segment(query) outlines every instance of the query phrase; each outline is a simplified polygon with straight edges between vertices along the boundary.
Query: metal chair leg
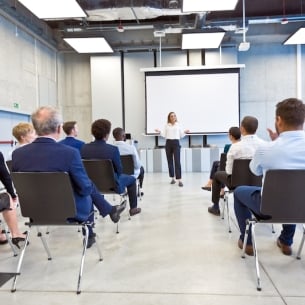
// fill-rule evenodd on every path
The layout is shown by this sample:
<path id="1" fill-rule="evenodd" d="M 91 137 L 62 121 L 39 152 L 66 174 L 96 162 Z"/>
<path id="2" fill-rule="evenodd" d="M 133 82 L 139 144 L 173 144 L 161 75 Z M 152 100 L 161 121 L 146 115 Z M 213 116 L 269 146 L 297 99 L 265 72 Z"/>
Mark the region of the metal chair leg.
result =
<path id="1" fill-rule="evenodd" d="M 256 271 L 257 281 L 257 290 L 260 291 L 262 290 L 261 286 L 261 282 L 260 273 L 259 264 L 257 248 L 256 242 L 255 227 L 256 222 L 254 220 L 251 225 L 252 241 L 253 248 L 254 252 L 255 262 Z"/>
<path id="2" fill-rule="evenodd" d="M 83 225 L 82 227 L 85 232 L 85 234 L 83 237 L 83 249 L 81 259 L 79 274 L 78 278 L 77 287 L 77 294 L 80 294 L 81 292 L 80 285 L 81 287 L 81 282 L 83 271 L 84 264 L 86 251 L 87 249 L 88 240 L 89 236 L 89 230 L 87 225 Z"/>
<path id="3" fill-rule="evenodd" d="M 299 259 L 301 259 L 301 251 L 302 251 L 305 239 L 305 226 L 303 223 L 302 227 L 303 225 L 303 234 L 302 239 L 300 245 L 298 249 L 296 258 Z"/>
<path id="4" fill-rule="evenodd" d="M 17 266 L 16 273 L 15 277 L 14 278 L 11 290 L 11 292 L 15 292 L 16 291 L 16 287 L 17 279 L 18 275 L 20 275 L 20 272 L 23 261 L 24 256 L 25 252 L 26 249 L 28 244 L 30 231 L 30 228 L 29 228 L 26 235 L 25 242 L 24 246 L 20 254 Z"/>

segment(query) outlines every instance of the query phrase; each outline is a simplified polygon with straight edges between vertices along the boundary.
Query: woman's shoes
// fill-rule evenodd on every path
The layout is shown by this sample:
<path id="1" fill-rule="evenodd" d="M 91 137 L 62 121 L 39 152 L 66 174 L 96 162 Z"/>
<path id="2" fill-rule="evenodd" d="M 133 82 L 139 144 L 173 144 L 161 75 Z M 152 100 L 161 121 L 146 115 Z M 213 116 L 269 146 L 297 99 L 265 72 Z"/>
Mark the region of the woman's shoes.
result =
<path id="1" fill-rule="evenodd" d="M 211 187 L 209 186 L 204 186 L 200 188 L 202 188 L 202 189 L 207 191 L 211 191 Z"/>
<path id="2" fill-rule="evenodd" d="M 170 183 L 171 184 L 175 184 L 176 183 L 175 179 L 172 179 Z"/>
<path id="3" fill-rule="evenodd" d="M 22 244 L 25 242 L 26 238 L 22 237 L 15 237 L 13 238 L 12 239 L 12 243 L 19 249 L 21 249 L 22 245 L 23 246 Z M 27 234 L 27 232 L 22 233 L 25 234 Z M 27 246 L 29 243 L 30 242 L 27 242 Z M 21 245 L 18 244 L 21 243 Z"/>

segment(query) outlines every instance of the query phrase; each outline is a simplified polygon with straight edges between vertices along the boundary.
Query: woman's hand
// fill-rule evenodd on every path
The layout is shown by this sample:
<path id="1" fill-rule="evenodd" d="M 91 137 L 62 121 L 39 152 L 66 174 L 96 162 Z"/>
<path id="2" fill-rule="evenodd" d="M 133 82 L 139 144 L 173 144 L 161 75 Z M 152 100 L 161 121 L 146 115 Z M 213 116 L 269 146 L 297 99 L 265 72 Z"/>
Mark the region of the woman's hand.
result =
<path id="1" fill-rule="evenodd" d="M 188 129 L 186 130 L 184 130 L 185 135 L 186 134 L 190 132 L 190 130 Z"/>
<path id="2" fill-rule="evenodd" d="M 155 129 L 155 132 L 160 133 L 162 132 L 158 129 Z"/>

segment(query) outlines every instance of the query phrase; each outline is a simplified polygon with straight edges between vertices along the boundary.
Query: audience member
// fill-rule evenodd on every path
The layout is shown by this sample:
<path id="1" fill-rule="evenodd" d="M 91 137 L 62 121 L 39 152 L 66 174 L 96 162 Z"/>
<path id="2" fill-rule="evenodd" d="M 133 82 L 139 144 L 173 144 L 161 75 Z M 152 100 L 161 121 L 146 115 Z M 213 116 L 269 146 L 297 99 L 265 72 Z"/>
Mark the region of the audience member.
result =
<path id="1" fill-rule="evenodd" d="M 18 199 L 13 186 L 11 178 L 6 166 L 4 158 L 2 153 L 0 151 L 0 180 L 4 186 L 7 192 L 0 195 L 2 203 L 8 208 L 0 210 L 2 213 L 6 223 L 7 223 L 12 239 L 13 244 L 20 248 L 19 242 L 25 242 L 25 234 L 21 233 L 18 227 L 17 215 L 16 210 Z M 6 244 L 8 241 L 5 236 L 4 232 L 0 232 L 0 244 Z"/>
<path id="2" fill-rule="evenodd" d="M 59 143 L 73 147 L 79 150 L 80 151 L 82 146 L 86 143 L 82 141 L 75 138 L 78 136 L 78 129 L 77 122 L 75 121 L 67 121 L 66 123 L 65 121 L 62 127 L 62 128 L 66 135 L 66 138 L 60 141 L 59 142 Z"/>
<path id="3" fill-rule="evenodd" d="M 118 127 L 113 130 L 113 136 L 115 140 L 114 145 L 118 147 L 121 156 L 122 155 L 132 155 L 134 166 L 134 177 L 139 180 L 140 189 L 141 197 L 144 194 L 142 190 L 144 177 L 144 169 L 141 163 L 136 147 L 127 143 L 126 142 L 126 137 L 125 132 L 123 128 Z"/>
<path id="4" fill-rule="evenodd" d="M 220 162 L 220 161 L 216 160 L 218 161 L 214 161 L 211 168 L 210 175 L 208 182 L 202 188 L 202 189 L 207 191 L 211 191 L 213 181 L 215 173 L 219 170 Z M 239 127 L 231 127 L 229 130 L 228 135 L 231 142 L 231 143 L 235 143 L 239 141 L 240 141 L 241 133 Z M 228 151 L 231 145 L 232 144 L 226 144 L 224 148 L 224 153 L 226 154 Z M 223 195 L 223 186 L 220 194 Z"/>
<path id="5" fill-rule="evenodd" d="M 256 175 L 265 175 L 266 171 L 270 169 L 305 169 L 305 134 L 303 128 L 305 116 L 305 106 L 302 101 L 295 98 L 289 98 L 280 102 L 276 105 L 275 118 L 275 125 L 278 137 L 270 130 L 268 130 L 269 134 L 274 141 L 266 143 L 258 147 L 250 164 L 250 170 Z M 242 250 L 246 224 L 246 219 L 251 218 L 251 211 L 257 215 L 261 215 L 260 211 L 261 193 L 261 187 L 247 186 L 239 186 L 234 192 L 234 208 L 241 234 L 237 244 Z M 292 224 L 284 224 L 276 243 L 284 255 L 292 255 L 291 245 L 292 245 L 296 226 Z M 249 255 L 253 255 L 253 251 L 251 235 L 250 229 L 245 252 Z"/>
<path id="6" fill-rule="evenodd" d="M 219 205 L 220 195 L 220 191 L 223 184 L 231 188 L 231 179 L 233 163 L 235 159 L 251 159 L 253 156 L 256 149 L 260 144 L 265 142 L 255 134 L 258 127 L 258 121 L 255 117 L 249 116 L 245 116 L 241 122 L 240 131 L 242 136 L 240 141 L 232 144 L 227 154 L 226 168 L 225 171 L 217 171 L 214 176 L 212 187 L 212 199 L 213 205 L 208 208 L 208 212 L 219 217 L 220 213 Z"/>
<path id="7" fill-rule="evenodd" d="M 183 187 L 183 184 L 181 179 L 182 175 L 181 171 L 180 150 L 181 150 L 180 139 L 184 137 L 190 130 L 183 130 L 178 122 L 176 114 L 174 112 L 170 112 L 167 117 L 167 123 L 165 126 L 163 132 L 158 129 L 154 130 L 166 139 L 165 149 L 167 158 L 169 175 L 171 179 L 171 184 L 175 184 L 177 179 L 178 183 L 178 186 Z"/>
<path id="8" fill-rule="evenodd" d="M 118 206 L 111 206 L 100 193 L 92 182 L 88 177 L 83 165 L 79 152 L 75 149 L 66 145 L 62 145 L 56 142 L 60 136 L 61 125 L 62 121 L 60 114 L 57 110 L 49 106 L 41 107 L 32 114 L 32 122 L 38 136 L 36 140 L 29 144 L 19 148 L 13 152 L 12 165 L 13 171 L 18 172 L 39 172 L 43 171 L 50 172 L 68 172 L 73 186 L 77 212 L 76 219 L 82 221 L 89 220 L 93 222 L 94 218 L 92 213 L 93 209 L 92 202 L 103 217 L 110 216 L 111 220 L 115 223 L 119 221 L 121 212 L 125 209 L 126 202 Z M 92 228 L 90 229 L 88 247 L 90 247 L 95 241 L 95 235 Z"/>
<path id="9" fill-rule="evenodd" d="M 94 141 L 84 145 L 81 150 L 81 157 L 84 159 L 108 159 L 112 160 L 113 165 L 116 176 L 117 187 L 115 191 L 122 194 L 127 186 L 130 208 L 129 212 L 131 216 L 133 216 L 141 212 L 141 209 L 137 207 L 137 195 L 136 180 L 133 176 L 124 174 L 122 172 L 122 167 L 119 150 L 116 146 L 106 143 L 109 137 L 111 129 L 111 122 L 105 119 L 99 119 L 92 123 L 91 132 L 95 139 Z"/>
<path id="10" fill-rule="evenodd" d="M 15 137 L 18 142 L 14 149 L 30 143 L 36 138 L 36 133 L 33 127 L 33 125 L 27 122 L 21 122 L 17 124 L 17 125 L 13 127 L 12 132 L 13 136 Z M 7 160 L 11 160 L 12 158 L 12 152 L 14 151 L 12 151 L 8 153 Z"/>

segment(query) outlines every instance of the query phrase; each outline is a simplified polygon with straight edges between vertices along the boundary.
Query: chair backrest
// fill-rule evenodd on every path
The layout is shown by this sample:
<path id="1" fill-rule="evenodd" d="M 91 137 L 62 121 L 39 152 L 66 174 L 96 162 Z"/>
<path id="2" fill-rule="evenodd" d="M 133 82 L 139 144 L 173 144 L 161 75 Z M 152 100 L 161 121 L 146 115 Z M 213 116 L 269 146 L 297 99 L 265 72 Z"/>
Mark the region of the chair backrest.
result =
<path id="1" fill-rule="evenodd" d="M 250 164 L 251 159 L 235 159 L 233 163 L 232 174 L 232 187 L 234 188 L 238 186 L 244 185 L 253 186 L 262 186 L 262 176 L 257 176 L 252 173 L 249 167 L 249 162 Z"/>
<path id="2" fill-rule="evenodd" d="M 277 170 L 267 170 L 264 180 L 261 205 L 261 212 L 262 214 L 271 216 L 270 222 L 287 223 L 305 223 L 305 194 L 304 190 L 305 180 L 305 170 L 288 170 L 281 169 Z"/>
<path id="3" fill-rule="evenodd" d="M 133 156 L 131 155 L 122 155 L 120 156 L 123 169 L 123 173 L 129 175 L 133 175 L 134 173 L 134 165 Z"/>
<path id="4" fill-rule="evenodd" d="M 86 170 L 88 176 L 93 182 L 101 193 L 115 193 L 116 186 L 116 182 L 114 169 L 113 166 L 112 161 L 108 159 L 103 159 L 105 160 L 83 160 L 83 163 Z"/>
<path id="5" fill-rule="evenodd" d="M 10 173 L 11 171 L 12 173 L 12 160 L 7 160 L 6 163 L 7 167 Z"/>
<path id="6" fill-rule="evenodd" d="M 34 225 L 61 225 L 68 224 L 67 219 L 70 218 L 74 218 L 76 214 L 76 209 L 73 190 L 69 175 L 64 172 L 12 172 L 11 176 L 19 198 L 21 212 L 23 217 L 30 217 L 30 222 Z"/>
<path id="7" fill-rule="evenodd" d="M 225 153 L 221 153 L 220 157 L 220 161 L 219 170 L 221 171 L 225 171 L 226 164 L 227 154 Z"/>

